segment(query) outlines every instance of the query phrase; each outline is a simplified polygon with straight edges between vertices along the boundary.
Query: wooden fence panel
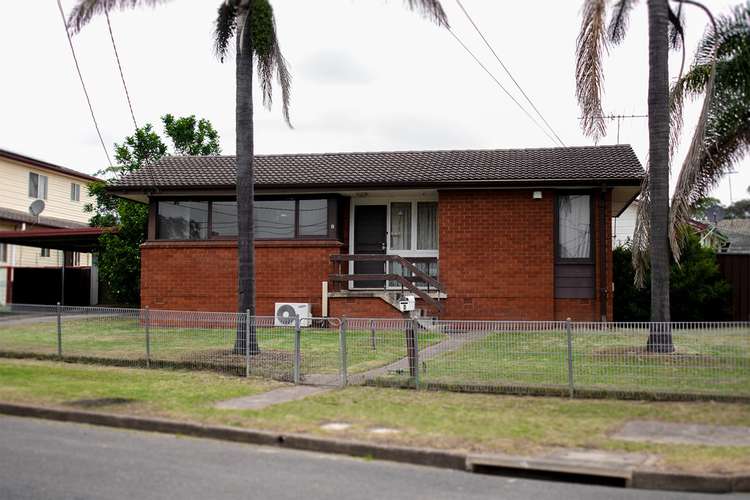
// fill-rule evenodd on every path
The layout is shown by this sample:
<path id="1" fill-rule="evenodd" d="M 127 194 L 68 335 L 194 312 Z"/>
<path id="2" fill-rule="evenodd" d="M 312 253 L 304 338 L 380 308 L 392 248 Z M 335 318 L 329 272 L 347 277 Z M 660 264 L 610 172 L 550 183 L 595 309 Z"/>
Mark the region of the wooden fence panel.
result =
<path id="1" fill-rule="evenodd" d="M 720 254 L 717 256 L 720 269 L 725 279 L 729 282 L 732 287 L 732 320 L 737 321 L 750 321 L 750 254 Z"/>

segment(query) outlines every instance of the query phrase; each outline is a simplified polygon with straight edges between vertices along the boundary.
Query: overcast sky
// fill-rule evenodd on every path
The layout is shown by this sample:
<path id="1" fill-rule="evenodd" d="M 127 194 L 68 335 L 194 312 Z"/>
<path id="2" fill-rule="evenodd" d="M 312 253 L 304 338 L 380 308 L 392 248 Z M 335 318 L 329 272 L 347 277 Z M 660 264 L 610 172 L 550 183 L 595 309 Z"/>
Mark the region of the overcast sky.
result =
<path id="1" fill-rule="evenodd" d="M 285 126 L 279 108 L 256 110 L 255 141 L 257 153 L 361 151 L 376 150 L 551 147 L 553 143 L 498 87 L 448 33 L 405 9 L 401 0 L 274 0 L 280 43 L 294 76 L 292 102 L 293 131 Z M 55 0 L 0 3 L 0 147 L 91 173 L 107 165 L 77 77 Z M 110 14 L 138 124 L 153 123 L 161 131 L 159 116 L 168 113 L 209 118 L 220 133 L 223 153 L 234 154 L 234 62 L 222 64 L 213 56 L 211 36 L 218 0 L 175 0 L 159 7 Z M 574 91 L 574 48 L 580 21 L 580 0 L 513 2 L 493 0 L 462 0 L 508 68 L 567 145 L 593 144 L 581 134 Z M 74 41 L 81 67 L 107 147 L 132 133 L 132 126 L 104 18 L 96 18 Z M 605 112 L 619 114 L 646 114 L 647 75 L 647 30 L 645 0 L 634 10 L 627 38 L 621 46 L 612 49 L 606 60 Z M 453 28 L 518 99 L 520 95 L 484 46 L 453 0 L 443 0 Z M 642 162 L 648 152 L 646 119 L 626 119 L 621 123 L 620 142 L 631 143 Z M 703 14 L 687 7 L 687 37 L 690 57 L 707 21 Z M 750 180 L 750 160 L 745 160 L 731 178 L 733 199 L 745 197 Z M 715 193 L 725 204 L 730 200 L 729 181 L 725 178 Z M 738 0 L 711 0 L 714 13 L 724 12 Z M 695 123 L 699 102 L 687 108 L 686 130 Z M 616 123 L 611 123 L 603 144 L 616 143 Z M 671 53 L 672 77 L 679 71 L 679 53 Z M 77 0 L 62 0 L 66 15 Z M 690 138 L 684 137 L 680 160 Z"/>

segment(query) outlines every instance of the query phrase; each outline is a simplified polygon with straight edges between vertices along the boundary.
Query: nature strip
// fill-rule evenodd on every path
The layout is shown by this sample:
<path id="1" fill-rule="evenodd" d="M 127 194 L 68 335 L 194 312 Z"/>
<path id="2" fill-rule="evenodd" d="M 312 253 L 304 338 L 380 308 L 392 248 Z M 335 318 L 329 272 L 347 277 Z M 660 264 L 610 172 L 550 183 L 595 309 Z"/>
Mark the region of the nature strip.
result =
<path id="1" fill-rule="evenodd" d="M 468 454 L 428 448 L 420 448 L 375 444 L 358 441 L 316 437 L 299 434 L 282 434 L 274 432 L 223 426 L 214 426 L 157 418 L 151 418 L 7 403 L 0 402 L 0 414 L 86 424 L 133 430 L 181 435 L 258 445 L 283 447 L 298 450 L 345 455 L 465 471 L 473 471 Z M 709 492 L 750 492 L 750 474 L 692 474 L 688 473 L 637 469 L 631 471 L 626 469 L 613 474 L 613 478 L 626 478 L 625 486 L 633 488 L 678 491 Z M 528 457 L 518 457 L 516 466 L 502 468 L 511 475 L 513 470 L 528 472 L 530 464 Z M 570 474 L 571 468 L 561 461 L 559 470 L 560 474 Z M 538 472 L 551 472 L 548 467 Z"/>

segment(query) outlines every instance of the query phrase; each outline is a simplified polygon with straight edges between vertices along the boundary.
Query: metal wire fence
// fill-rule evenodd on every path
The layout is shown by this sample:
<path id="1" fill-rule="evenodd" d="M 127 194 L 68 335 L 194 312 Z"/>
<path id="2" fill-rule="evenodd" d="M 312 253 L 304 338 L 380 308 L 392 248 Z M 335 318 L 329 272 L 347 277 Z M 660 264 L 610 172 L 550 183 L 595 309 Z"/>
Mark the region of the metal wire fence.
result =
<path id="1" fill-rule="evenodd" d="M 374 384 L 470 391 L 587 396 L 750 399 L 750 323 L 608 323 L 501 321 L 433 321 L 404 319 L 293 318 L 283 323 L 272 317 L 252 317 L 246 314 L 194 312 L 90 307 L 46 306 L 12 304 L 0 307 L 0 355 L 102 363 L 123 366 L 214 370 L 232 374 L 261 376 L 294 383 L 319 385 Z"/>

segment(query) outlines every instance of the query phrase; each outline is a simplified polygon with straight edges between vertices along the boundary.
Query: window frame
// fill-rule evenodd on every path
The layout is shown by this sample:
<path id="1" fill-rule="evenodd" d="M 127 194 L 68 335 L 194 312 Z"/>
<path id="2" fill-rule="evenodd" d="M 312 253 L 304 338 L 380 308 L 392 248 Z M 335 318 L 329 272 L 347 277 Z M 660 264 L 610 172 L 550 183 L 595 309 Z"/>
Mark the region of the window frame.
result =
<path id="1" fill-rule="evenodd" d="M 0 263 L 6 263 L 8 262 L 9 246 L 7 243 L 0 243 Z"/>
<path id="2" fill-rule="evenodd" d="M 40 257 L 45 258 L 47 258 L 51 257 L 51 249 L 47 248 L 40 248 Z"/>
<path id="3" fill-rule="evenodd" d="M 554 236 L 554 256 L 556 264 L 593 264 L 595 260 L 595 240 L 594 197 L 594 192 L 590 190 L 566 190 L 555 193 L 554 200 L 554 220 L 553 224 Z M 565 258 L 560 256 L 559 227 L 560 215 L 559 211 L 560 205 L 560 198 L 567 196 L 575 196 L 578 195 L 585 195 L 589 197 L 589 225 L 590 229 L 589 234 L 590 243 L 589 252 L 589 257 L 585 258 Z"/>
<path id="4" fill-rule="evenodd" d="M 81 185 L 78 183 L 72 182 L 70 183 L 71 187 L 71 201 L 78 202 L 80 202 L 80 197 Z"/>
<path id="5" fill-rule="evenodd" d="M 28 180 L 28 198 L 47 200 L 48 194 L 48 176 L 41 174 L 37 172 L 29 171 Z M 32 176 L 36 176 L 37 180 L 36 185 L 36 193 L 32 194 L 31 190 L 32 184 L 31 180 Z M 40 192 L 43 184 L 43 196 L 40 196 Z"/>
<path id="6" fill-rule="evenodd" d="M 236 197 L 215 196 L 213 197 L 163 197 L 154 198 L 154 213 L 153 222 L 155 226 L 154 231 L 155 239 L 161 241 L 182 241 L 189 242 L 219 240 L 229 241 L 237 240 L 237 235 L 213 235 L 213 202 L 236 202 Z M 262 201 L 276 201 L 285 200 L 294 201 L 294 236 L 290 238 L 261 238 L 255 237 L 255 241 L 280 241 L 315 240 L 340 241 L 338 216 L 341 196 L 328 194 L 318 195 L 312 194 L 297 196 L 259 196 L 255 198 L 255 202 Z M 158 219 L 160 202 L 189 202 L 208 202 L 207 238 L 201 239 L 165 239 L 160 237 Z M 328 206 L 326 228 L 326 235 L 299 235 L 299 205 L 301 200 L 326 200 Z"/>

